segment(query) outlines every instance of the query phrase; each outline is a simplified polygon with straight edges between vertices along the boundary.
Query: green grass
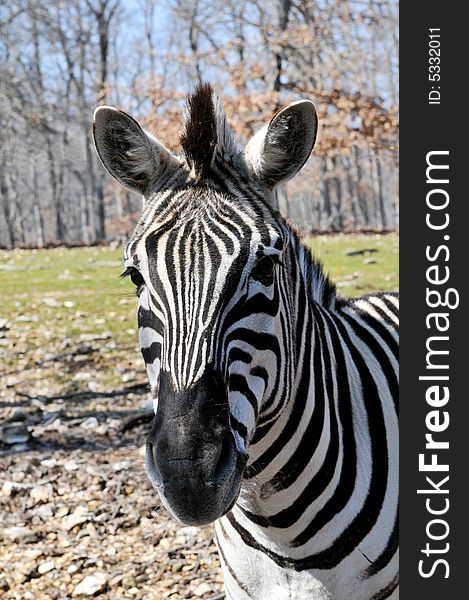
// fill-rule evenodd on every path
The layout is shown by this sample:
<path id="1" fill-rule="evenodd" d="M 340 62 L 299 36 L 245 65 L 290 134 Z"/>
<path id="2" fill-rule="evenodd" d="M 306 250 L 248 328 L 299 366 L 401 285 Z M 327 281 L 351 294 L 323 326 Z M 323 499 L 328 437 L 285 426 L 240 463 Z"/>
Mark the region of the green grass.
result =
<path id="1" fill-rule="evenodd" d="M 381 291 L 397 291 L 399 282 L 398 267 L 398 237 L 395 233 L 387 235 L 341 235 L 312 237 L 308 241 L 311 246 L 314 255 L 322 261 L 333 282 L 337 283 L 339 292 L 345 296 L 354 296 Z M 347 251 L 362 250 L 366 249 L 376 251 L 358 255 L 347 255 Z"/>
<path id="2" fill-rule="evenodd" d="M 3 317 L 29 315 L 43 323 L 50 317 L 68 322 L 68 335 L 86 331 L 94 333 L 109 331 L 116 335 L 133 324 L 131 320 L 125 323 L 119 317 L 128 316 L 128 305 L 133 304 L 133 289 L 130 283 L 119 279 L 119 275 L 122 271 L 122 251 L 104 248 L 88 248 L 37 250 L 0 251 L 0 264 L 13 268 L 9 270 L 0 270 L 0 313 Z M 104 266 L 99 263 L 116 263 L 116 266 Z M 63 303 L 73 303 L 72 307 Z M 100 323 L 99 319 L 104 319 L 104 323 Z M 57 305 L 49 306 L 56 301 Z"/>
<path id="3" fill-rule="evenodd" d="M 93 381 L 98 381 L 102 389 L 115 385 L 126 372 L 131 372 L 138 359 L 135 291 L 130 281 L 118 279 L 122 269 L 122 251 L 98 247 L 92 248 L 0 251 L 0 264 L 8 269 L 0 269 L 0 318 L 7 321 L 6 332 L 0 332 L 0 357 L 3 373 L 22 372 L 18 376 L 23 383 L 28 379 L 52 393 L 62 390 L 73 391 L 82 387 L 83 382 L 76 376 L 81 367 L 93 374 Z M 65 364 L 50 362 L 50 355 L 68 353 L 73 355 Z M 79 354 L 87 345 L 93 348 L 92 354 Z M 34 364 L 41 364 L 37 371 L 31 370 Z"/>
<path id="4" fill-rule="evenodd" d="M 118 279 L 122 269 L 122 251 L 103 247 L 93 248 L 0 251 L 0 263 L 13 269 L 0 271 L 0 315 L 5 318 L 29 315 L 44 325 L 51 318 L 65 321 L 68 334 L 110 332 L 119 338 L 126 329 L 135 327 L 135 305 L 131 281 Z M 315 256 L 321 259 L 325 268 L 343 295 L 359 295 L 375 291 L 396 290 L 398 286 L 398 237 L 394 234 L 384 236 L 342 235 L 313 237 L 307 240 Z M 377 252 L 354 256 L 347 255 L 348 250 L 373 249 Z M 50 306 L 51 300 L 57 302 L 57 306 Z M 107 266 L 101 263 L 116 263 Z M 74 306 L 67 306 L 70 301 Z"/>
<path id="5" fill-rule="evenodd" d="M 118 279 L 122 269 L 122 251 L 105 248 L 59 248 L 50 250 L 17 250 L 0 252 L 0 264 L 8 266 L 12 270 L 0 270 L 0 295 L 2 300 L 0 309 L 3 316 L 31 313 L 46 319 L 51 313 L 70 321 L 71 334 L 75 328 L 69 313 L 79 311 L 85 313 L 80 324 L 80 331 L 85 327 L 94 332 L 109 331 L 117 335 L 124 329 L 134 325 L 132 321 L 125 323 L 119 318 L 129 314 L 128 306 L 133 304 L 133 287 L 130 281 Z M 314 255 L 322 260 L 333 281 L 338 282 L 339 288 L 344 295 L 354 295 L 383 290 L 396 290 L 398 285 L 398 236 L 392 235 L 355 235 L 317 236 L 309 240 Z M 378 252 L 348 257 L 347 250 L 374 249 Z M 55 298 L 60 306 L 51 307 L 44 303 L 44 298 Z M 63 302 L 73 302 L 75 306 L 67 308 Z M 95 323 L 100 318 L 104 319 L 104 323 Z M 108 266 L 99 263 L 117 263 Z"/>
<path id="6" fill-rule="evenodd" d="M 77 369 L 86 368 L 103 388 L 115 385 L 126 373 L 144 378 L 144 371 L 138 353 L 135 292 L 131 281 L 118 279 L 122 269 L 122 251 L 99 247 L 93 248 L 0 251 L 0 264 L 9 269 L 0 269 L 0 319 L 7 319 L 7 329 L 0 333 L 0 355 L 3 373 L 24 369 L 26 379 L 32 373 L 30 365 L 41 363 L 48 354 L 59 353 L 91 343 L 93 350 L 93 357 L 81 356 L 71 358 L 64 367 L 57 363 L 57 369 L 41 367 L 35 376 L 36 381 L 43 380 L 50 387 L 72 390 L 82 385 L 77 377 Z M 398 239 L 396 235 L 378 236 L 318 236 L 307 240 L 316 256 L 321 259 L 342 295 L 353 296 L 375 291 L 396 290 L 398 285 Z M 374 249 L 376 252 L 352 256 L 346 255 L 348 250 Z M 103 342 L 92 337 L 103 336 Z"/>

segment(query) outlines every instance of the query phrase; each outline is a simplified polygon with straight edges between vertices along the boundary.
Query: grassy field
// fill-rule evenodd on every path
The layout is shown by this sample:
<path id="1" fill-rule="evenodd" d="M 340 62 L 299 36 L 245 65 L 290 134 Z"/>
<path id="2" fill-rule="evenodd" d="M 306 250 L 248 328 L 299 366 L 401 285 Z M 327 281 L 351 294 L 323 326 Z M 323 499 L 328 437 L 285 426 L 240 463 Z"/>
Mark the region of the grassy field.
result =
<path id="1" fill-rule="evenodd" d="M 118 276 L 122 270 L 122 251 L 103 247 L 69 249 L 0 251 L 0 292 L 2 300 L 2 313 L 17 313 L 19 309 L 32 309 L 37 316 L 43 317 L 40 309 L 35 303 L 46 297 L 54 297 L 62 302 L 74 302 L 74 309 L 86 312 L 91 321 L 84 316 L 84 321 L 78 324 L 95 330 L 96 321 L 101 313 L 109 330 L 118 335 L 122 330 L 122 325 L 114 317 L 113 310 L 119 317 L 127 313 L 117 307 L 127 304 L 127 295 L 131 295 L 132 287 L 128 281 L 119 280 Z M 341 235 L 312 237 L 306 240 L 310 245 L 315 256 L 321 259 L 333 280 L 346 289 L 344 295 L 356 295 L 381 290 L 396 290 L 398 285 L 398 235 Z M 350 255 L 349 251 L 362 250 L 362 254 Z M 68 317 L 70 311 L 64 310 L 64 318 Z"/>
<path id="2" fill-rule="evenodd" d="M 80 388 L 89 373 L 97 390 L 106 389 L 120 381 L 132 380 L 135 374 L 135 357 L 138 358 L 135 295 L 130 282 L 118 278 L 123 269 L 120 249 L 94 248 L 35 250 L 17 250 L 0 253 L 0 319 L 6 319 L 7 335 L 0 339 L 0 356 L 7 372 L 31 369 L 32 365 L 41 366 L 33 381 L 35 389 L 29 389 L 33 393 L 70 393 Z M 60 369 L 54 358 L 69 353 L 75 358 Z"/>
<path id="3" fill-rule="evenodd" d="M 122 271 L 122 251 L 101 247 L 67 249 L 63 248 L 44 250 L 16 250 L 8 252 L 0 252 L 0 263 L 5 270 L 0 270 L 0 292 L 2 299 L 2 310 L 11 314 L 29 313 L 41 323 L 46 323 L 51 313 L 57 314 L 70 326 L 66 329 L 70 335 L 80 332 L 108 330 L 119 337 L 123 329 L 123 319 L 119 318 L 128 313 L 121 307 L 128 305 L 133 298 L 132 287 L 128 281 L 119 280 L 119 275 Z"/>
<path id="4" fill-rule="evenodd" d="M 372 292 L 385 291 L 397 291 L 399 283 L 398 262 L 399 239 L 396 234 L 388 235 L 348 235 L 318 236 L 310 240 L 313 254 L 323 262 L 326 272 L 330 273 L 332 281 L 336 282 L 340 293 L 345 296 L 357 296 Z M 360 254 L 349 254 L 360 250 Z"/>
<path id="5" fill-rule="evenodd" d="M 122 250 L 98 247 L 88 248 L 37 250 L 17 250 L 0 252 L 0 319 L 6 319 L 7 336 L 0 337 L 0 354 L 6 373 L 35 365 L 43 366 L 35 378 L 36 384 L 41 381 L 55 393 L 74 391 L 80 387 L 81 367 L 94 366 L 94 384 L 97 390 L 107 388 L 121 381 L 127 382 L 144 377 L 142 365 L 138 361 L 134 291 L 130 280 L 118 279 L 122 269 Z M 349 235 L 319 236 L 307 240 L 315 256 L 321 259 L 342 295 L 351 296 L 382 290 L 396 290 L 398 285 L 398 237 L 394 235 L 379 236 Z M 80 352 L 60 370 L 48 358 L 90 346 L 94 353 Z"/>
<path id="6" fill-rule="evenodd" d="M 15 322 L 14 331 L 9 330 L 15 347 L 3 356 L 5 365 L 13 367 L 18 358 L 27 353 L 32 360 L 49 349 L 53 352 L 70 344 L 98 339 L 106 340 L 109 351 L 119 347 L 136 347 L 135 300 L 131 281 L 118 279 L 122 268 L 122 251 L 103 247 L 91 248 L 0 251 L 0 318 Z M 337 235 L 316 237 L 307 240 L 315 256 L 322 260 L 333 281 L 337 283 L 340 294 L 348 296 L 359 295 L 378 290 L 396 290 L 398 285 L 398 239 L 396 235 L 364 236 Z M 358 250 L 360 254 L 349 254 Z"/>
<path id="7" fill-rule="evenodd" d="M 99 351 L 93 355 L 94 373 L 93 379 L 96 389 L 107 388 L 119 382 L 133 380 L 139 372 L 144 377 L 142 366 L 138 362 L 134 290 L 131 281 L 118 279 L 122 269 L 122 250 L 99 247 L 90 248 L 0 251 L 0 319 L 7 320 L 8 336 L 0 337 L 0 354 L 6 372 L 34 364 L 49 362 L 51 357 L 91 344 L 100 346 Z M 396 290 L 398 285 L 398 237 L 394 235 L 379 236 L 349 235 L 311 237 L 308 241 L 315 256 L 321 259 L 340 293 L 346 296 L 360 295 L 378 290 Z M 54 364 L 49 364 L 49 374 L 45 365 L 34 382 L 41 379 L 58 394 L 62 386 L 68 392 L 80 388 L 80 379 L 87 376 L 70 365 L 64 369 L 53 369 Z"/>

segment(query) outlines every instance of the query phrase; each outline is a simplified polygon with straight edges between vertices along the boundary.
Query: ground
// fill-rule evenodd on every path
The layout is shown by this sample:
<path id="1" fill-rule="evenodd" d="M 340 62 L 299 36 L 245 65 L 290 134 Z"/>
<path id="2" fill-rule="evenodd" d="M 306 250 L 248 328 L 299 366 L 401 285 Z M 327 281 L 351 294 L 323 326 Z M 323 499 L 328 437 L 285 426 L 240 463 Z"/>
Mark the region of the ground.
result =
<path id="1" fill-rule="evenodd" d="M 142 452 L 146 426 L 135 419 L 147 405 L 146 379 L 137 344 L 134 292 L 130 281 L 117 278 L 122 269 L 122 249 L 90 248 L 0 252 L 0 470 L 0 513 L 3 517 L 0 532 L 0 598 L 10 599 L 83 598 L 93 596 L 105 599 L 135 598 L 148 600 L 194 598 L 217 600 L 224 598 L 219 562 L 210 528 L 182 527 L 162 508 L 144 473 Z M 310 241 L 343 295 L 358 295 L 372 291 L 397 289 L 398 240 L 396 236 L 323 236 Z"/>

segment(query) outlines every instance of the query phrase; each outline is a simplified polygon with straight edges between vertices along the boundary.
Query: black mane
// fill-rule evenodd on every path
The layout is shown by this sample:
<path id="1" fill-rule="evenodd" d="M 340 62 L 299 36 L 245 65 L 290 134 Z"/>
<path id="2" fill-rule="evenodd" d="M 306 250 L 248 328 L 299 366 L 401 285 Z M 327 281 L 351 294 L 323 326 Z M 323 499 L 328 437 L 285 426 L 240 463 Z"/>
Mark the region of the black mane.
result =
<path id="1" fill-rule="evenodd" d="M 186 159 L 191 168 L 194 169 L 197 178 L 200 179 L 204 177 L 210 169 L 212 163 L 215 150 L 218 142 L 217 123 L 213 97 L 213 91 L 210 84 L 205 83 L 197 86 L 195 90 L 187 99 L 185 129 L 181 138 L 181 145 Z"/>

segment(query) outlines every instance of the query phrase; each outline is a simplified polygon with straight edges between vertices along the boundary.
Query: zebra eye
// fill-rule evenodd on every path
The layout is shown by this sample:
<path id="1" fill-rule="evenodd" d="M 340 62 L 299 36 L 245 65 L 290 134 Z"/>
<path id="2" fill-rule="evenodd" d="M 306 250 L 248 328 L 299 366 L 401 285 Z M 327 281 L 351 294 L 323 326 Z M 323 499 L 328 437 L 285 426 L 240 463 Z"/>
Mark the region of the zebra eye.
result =
<path id="1" fill-rule="evenodd" d="M 267 286 L 273 285 L 274 277 L 274 271 L 275 265 L 274 261 L 271 256 L 267 255 L 260 257 L 251 272 L 251 276 L 254 280 L 259 281 L 262 285 Z"/>
<path id="2" fill-rule="evenodd" d="M 121 275 L 122 278 L 129 277 L 134 285 L 138 288 L 137 289 L 144 285 L 144 280 L 142 276 L 138 270 L 136 268 L 132 267 L 127 267 L 127 268 Z"/>

